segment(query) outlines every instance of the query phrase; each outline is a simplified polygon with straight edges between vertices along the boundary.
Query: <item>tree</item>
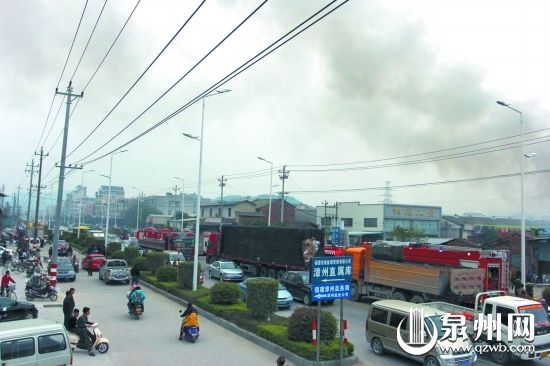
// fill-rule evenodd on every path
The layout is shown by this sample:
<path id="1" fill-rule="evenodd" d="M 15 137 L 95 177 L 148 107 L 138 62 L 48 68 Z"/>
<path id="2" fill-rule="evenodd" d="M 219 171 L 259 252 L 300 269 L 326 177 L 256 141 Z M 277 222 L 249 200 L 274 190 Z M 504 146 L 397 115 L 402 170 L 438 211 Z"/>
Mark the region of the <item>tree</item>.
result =
<path id="1" fill-rule="evenodd" d="M 402 241 L 406 241 L 417 240 L 425 236 L 425 235 L 423 230 L 418 230 L 413 227 L 409 229 L 406 229 L 399 226 L 395 227 L 392 234 L 393 236 L 393 240 Z"/>
<path id="2" fill-rule="evenodd" d="M 136 221 L 137 215 L 137 201 L 133 201 L 128 204 L 127 208 L 123 211 L 122 216 L 127 224 L 132 228 Z M 140 227 L 144 227 L 145 220 L 148 215 L 157 214 L 161 214 L 162 212 L 156 208 L 147 206 L 140 205 L 140 212 L 139 223 Z"/>

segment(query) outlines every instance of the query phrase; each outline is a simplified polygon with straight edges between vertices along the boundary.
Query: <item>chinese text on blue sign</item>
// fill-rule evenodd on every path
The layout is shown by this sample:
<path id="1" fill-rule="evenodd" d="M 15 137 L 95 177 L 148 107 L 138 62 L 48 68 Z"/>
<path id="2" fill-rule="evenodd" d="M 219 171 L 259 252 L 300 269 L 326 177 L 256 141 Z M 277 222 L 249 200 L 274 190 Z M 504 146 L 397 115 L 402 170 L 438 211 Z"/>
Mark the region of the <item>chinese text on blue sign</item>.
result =
<path id="1" fill-rule="evenodd" d="M 349 256 L 343 256 L 339 257 L 312 257 L 311 270 L 310 274 L 312 289 L 312 298 L 315 300 L 321 300 L 325 301 L 329 300 L 351 298 L 352 264 L 352 258 Z"/>

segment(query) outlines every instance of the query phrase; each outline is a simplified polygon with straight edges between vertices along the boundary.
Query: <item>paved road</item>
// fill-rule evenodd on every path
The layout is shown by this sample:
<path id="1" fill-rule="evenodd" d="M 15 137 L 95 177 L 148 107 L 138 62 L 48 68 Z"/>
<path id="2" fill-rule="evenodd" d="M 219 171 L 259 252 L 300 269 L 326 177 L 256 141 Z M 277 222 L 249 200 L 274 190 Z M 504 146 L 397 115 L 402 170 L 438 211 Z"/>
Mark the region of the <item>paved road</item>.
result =
<path id="1" fill-rule="evenodd" d="M 89 306 L 91 310 L 90 320 L 98 322 L 105 337 L 109 338 L 111 349 L 105 354 L 98 354 L 94 357 L 88 356 L 86 351 L 80 350 L 75 351 L 75 365 L 112 366 L 134 365 L 139 366 L 173 365 L 178 364 L 239 366 L 246 365 L 274 365 L 277 356 L 250 342 L 237 336 L 205 318 L 201 318 L 201 336 L 195 344 L 178 341 L 180 319 L 178 311 L 182 306 L 148 290 L 145 315 L 138 321 L 130 319 L 126 311 L 126 295 L 129 285 L 106 285 L 98 279 L 97 271 L 91 278 L 84 272 L 79 272 L 76 282 L 60 283 L 58 287 L 60 295 L 55 304 L 47 300 L 32 301 L 39 306 L 39 317 L 62 322 L 63 316 L 61 306 L 65 291 L 72 287 L 76 289 L 75 299 L 77 307 Z M 20 300 L 24 300 L 24 284 L 26 279 L 24 275 L 16 275 L 17 287 L 17 294 Z M 43 308 L 44 304 L 50 305 L 57 304 L 59 307 Z"/>

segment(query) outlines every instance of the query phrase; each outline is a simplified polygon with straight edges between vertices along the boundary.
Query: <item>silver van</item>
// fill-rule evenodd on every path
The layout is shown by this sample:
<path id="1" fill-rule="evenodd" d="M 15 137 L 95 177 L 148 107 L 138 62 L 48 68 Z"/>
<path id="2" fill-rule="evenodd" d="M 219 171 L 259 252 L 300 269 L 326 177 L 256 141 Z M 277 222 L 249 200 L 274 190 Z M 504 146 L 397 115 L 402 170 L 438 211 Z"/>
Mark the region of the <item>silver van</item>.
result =
<path id="1" fill-rule="evenodd" d="M 463 366 L 470 366 L 476 363 L 477 357 L 472 344 L 469 338 L 464 340 L 460 336 L 453 343 L 449 339 L 441 340 L 443 333 L 441 319 L 445 313 L 429 307 L 398 300 L 381 300 L 373 303 L 367 317 L 365 329 L 366 333 L 366 339 L 375 354 L 382 355 L 387 351 L 398 354 L 422 363 L 426 366 L 446 366 L 450 365 Z M 437 337 L 437 341 L 427 353 L 416 356 L 404 351 L 398 340 L 397 330 L 399 325 L 401 340 L 408 343 L 410 339 L 409 334 L 409 319 L 412 308 L 422 312 L 423 320 L 413 319 L 413 324 L 416 324 L 416 329 L 423 328 L 426 333 L 427 340 Z M 432 320 L 434 326 L 426 326 L 426 319 Z M 438 334 L 432 334 L 435 328 Z"/>
<path id="2" fill-rule="evenodd" d="M 4 323 L 0 323 L 0 366 L 48 366 L 73 365 L 72 351 L 68 336 L 63 325 L 47 319 L 31 319 Z"/>

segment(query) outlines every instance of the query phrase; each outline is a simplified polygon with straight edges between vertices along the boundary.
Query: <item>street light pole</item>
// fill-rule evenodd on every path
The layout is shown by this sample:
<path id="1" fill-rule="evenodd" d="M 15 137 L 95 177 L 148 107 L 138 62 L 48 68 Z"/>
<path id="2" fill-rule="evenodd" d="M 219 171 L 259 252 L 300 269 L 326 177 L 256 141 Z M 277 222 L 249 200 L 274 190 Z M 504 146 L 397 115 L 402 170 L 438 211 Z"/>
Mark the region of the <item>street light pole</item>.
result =
<path id="1" fill-rule="evenodd" d="M 521 281 L 523 285 L 526 285 L 526 241 L 525 234 L 526 236 L 525 220 L 524 197 L 524 150 L 523 121 L 523 117 L 522 112 L 514 108 L 509 104 L 505 103 L 501 101 L 497 101 L 497 104 L 501 105 L 514 111 L 519 114 L 520 120 L 520 140 L 521 152 L 520 156 L 521 162 L 521 204 Z"/>
<path id="2" fill-rule="evenodd" d="M 181 213 L 181 231 L 183 234 L 184 228 L 184 206 L 185 202 L 184 193 L 184 178 L 174 177 L 176 179 L 181 180 L 182 184 L 182 188 L 181 190 L 182 194 Z"/>
<path id="3" fill-rule="evenodd" d="M 272 197 L 272 190 L 273 186 L 272 182 L 273 174 L 273 162 L 270 161 L 261 157 L 258 157 L 258 159 L 259 159 L 266 162 L 270 164 L 270 182 L 269 199 L 268 218 L 268 226 L 270 226 L 271 222 L 271 217 Z"/>
<path id="4" fill-rule="evenodd" d="M 134 189 L 136 189 L 138 194 L 137 199 L 137 207 L 136 224 L 136 231 L 139 230 L 139 213 L 140 197 L 140 193 L 139 189 L 134 186 L 131 187 Z"/>
<path id="5" fill-rule="evenodd" d="M 201 192 L 202 170 L 203 147 L 204 135 L 204 125 L 205 103 L 205 98 L 231 91 L 226 89 L 221 91 L 216 90 L 214 94 L 208 94 L 202 97 L 202 107 L 201 128 L 200 137 L 194 136 L 184 133 L 184 136 L 200 141 L 199 166 L 198 181 L 197 196 L 195 237 L 194 250 L 193 277 L 193 291 L 196 291 L 198 287 L 198 256 L 199 246 L 200 230 L 201 208 Z"/>
<path id="6" fill-rule="evenodd" d="M 120 151 L 112 153 L 111 155 L 110 164 L 110 169 L 108 178 L 109 180 L 108 196 L 107 203 L 106 224 L 104 243 L 105 247 L 105 250 L 107 250 L 108 244 L 108 237 L 110 213 L 110 209 L 111 189 L 112 169 L 113 161 L 113 156 L 116 154 L 122 153 L 127 151 L 129 150 L 120 150 Z"/>
<path id="7" fill-rule="evenodd" d="M 82 194 L 83 188 L 84 175 L 87 173 L 96 171 L 94 170 L 87 170 L 89 171 L 84 171 L 82 172 L 81 185 L 80 192 L 81 190 L 80 198 L 80 202 L 78 216 L 78 225 L 77 238 L 80 238 L 80 231 L 82 210 L 83 200 Z"/>

